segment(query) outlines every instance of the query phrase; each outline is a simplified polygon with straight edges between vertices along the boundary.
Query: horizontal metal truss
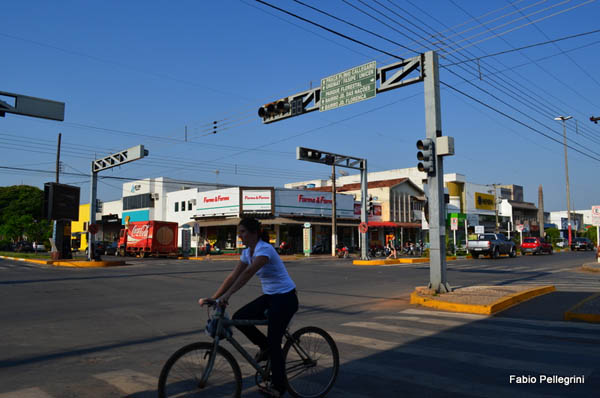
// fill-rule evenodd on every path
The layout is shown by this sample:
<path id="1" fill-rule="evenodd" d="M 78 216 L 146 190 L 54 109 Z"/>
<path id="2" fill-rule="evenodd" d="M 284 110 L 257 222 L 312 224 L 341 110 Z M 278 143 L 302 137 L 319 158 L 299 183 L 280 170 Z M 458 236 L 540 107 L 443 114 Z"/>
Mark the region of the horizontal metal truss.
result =
<path id="1" fill-rule="evenodd" d="M 377 68 L 377 80 L 380 86 L 376 89 L 376 93 L 380 93 L 423 81 L 424 77 L 423 67 L 424 57 L 422 53 L 421 55 L 392 64 Z M 302 100 L 302 111 L 298 113 L 294 114 L 289 113 L 275 116 L 265 120 L 262 123 L 267 124 L 302 114 L 319 110 L 321 97 L 321 86 L 292 95 L 282 99 L 291 103 L 295 100 Z M 411 76 L 416 73 L 416 76 Z"/>
<path id="2" fill-rule="evenodd" d="M 134 159 L 130 158 L 128 149 L 122 151 L 112 154 L 103 158 L 92 161 L 92 172 L 97 172 L 114 167 L 119 166 L 123 164 L 139 158 L 137 153 Z"/>

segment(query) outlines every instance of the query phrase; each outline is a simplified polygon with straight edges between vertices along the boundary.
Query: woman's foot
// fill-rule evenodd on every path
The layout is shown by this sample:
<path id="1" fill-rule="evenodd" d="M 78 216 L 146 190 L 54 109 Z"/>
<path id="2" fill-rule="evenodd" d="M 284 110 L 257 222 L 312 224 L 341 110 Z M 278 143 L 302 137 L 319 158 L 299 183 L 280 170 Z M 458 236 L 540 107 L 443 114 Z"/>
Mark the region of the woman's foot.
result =
<path id="1" fill-rule="evenodd" d="M 279 391 L 273 387 L 268 387 L 260 386 L 259 384 L 258 388 L 260 393 L 269 398 L 279 398 L 284 397 L 285 393 L 286 392 L 281 392 Z"/>

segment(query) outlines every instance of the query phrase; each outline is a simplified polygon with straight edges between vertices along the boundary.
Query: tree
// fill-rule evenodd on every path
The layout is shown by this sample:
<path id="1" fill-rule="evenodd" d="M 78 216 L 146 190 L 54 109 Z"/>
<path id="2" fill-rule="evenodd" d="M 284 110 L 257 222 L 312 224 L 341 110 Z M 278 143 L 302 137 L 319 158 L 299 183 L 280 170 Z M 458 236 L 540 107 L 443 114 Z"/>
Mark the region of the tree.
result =
<path id="1" fill-rule="evenodd" d="M 51 231 L 50 221 L 42 219 L 42 211 L 44 192 L 40 189 L 36 187 L 23 185 L 18 186 L 0 187 L 0 238 L 16 241 L 20 240 L 26 236 L 28 240 L 42 242 L 49 238 Z"/>
<path id="2" fill-rule="evenodd" d="M 34 219 L 39 220 L 42 218 L 42 211 L 44 191 L 36 187 L 24 185 L 15 186 L 0 187 L 0 225 L 7 223 L 9 219 L 14 216 L 29 215 Z"/>
<path id="3" fill-rule="evenodd" d="M 595 227 L 588 227 L 584 235 L 586 237 L 596 244 L 596 246 L 598 245 L 597 236 L 597 228 Z"/>
<path id="4" fill-rule="evenodd" d="M 558 229 L 556 228 L 547 228 L 546 230 L 545 228 L 546 237 L 546 241 L 553 243 L 557 241 L 560 237 L 560 233 Z"/>

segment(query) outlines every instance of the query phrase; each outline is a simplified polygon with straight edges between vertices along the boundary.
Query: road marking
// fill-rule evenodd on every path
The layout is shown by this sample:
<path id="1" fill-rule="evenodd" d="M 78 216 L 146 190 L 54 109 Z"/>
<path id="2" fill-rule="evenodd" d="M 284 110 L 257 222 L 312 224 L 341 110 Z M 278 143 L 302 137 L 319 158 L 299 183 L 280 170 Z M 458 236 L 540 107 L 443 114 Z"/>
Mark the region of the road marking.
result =
<path id="1" fill-rule="evenodd" d="M 452 318 L 477 319 L 487 319 L 491 322 L 514 323 L 537 326 L 561 328 L 578 329 L 587 330 L 600 331 L 600 325 L 578 323 L 558 321 L 531 320 L 525 319 L 513 318 L 480 316 L 471 314 L 466 314 L 435 311 L 430 311 L 415 309 L 407 309 L 400 312 L 402 314 L 433 316 L 438 316 Z"/>
<path id="2" fill-rule="evenodd" d="M 398 345 L 394 348 L 389 348 L 395 352 L 423 357 L 427 357 L 446 360 L 449 359 L 453 361 L 462 362 L 472 365 L 513 371 L 518 370 L 525 370 L 542 374 L 575 374 L 588 375 L 592 373 L 592 369 L 568 367 L 538 362 L 525 361 L 486 355 L 471 352 L 425 346 L 419 343 L 416 339 L 411 345 Z M 375 330 L 395 331 L 401 334 L 404 328 L 397 327 L 370 322 L 350 322 L 342 325 Z"/>
<path id="3" fill-rule="evenodd" d="M 36 387 L 32 388 L 28 388 L 10 392 L 0 393 L 0 398 L 53 398 L 42 390 Z"/>
<path id="4" fill-rule="evenodd" d="M 383 363 L 380 365 L 375 365 L 365 361 L 348 364 L 343 370 L 355 373 L 357 377 L 363 378 L 367 375 L 376 379 L 382 377 L 383 374 L 393 374 L 393 380 L 400 391 L 402 389 L 401 384 L 407 384 L 416 385 L 424 387 L 423 392 L 418 396 L 429 396 L 428 390 L 434 388 L 437 392 L 442 391 L 446 393 L 453 393 L 462 396 L 484 397 L 491 398 L 503 398 L 515 396 L 515 389 L 512 387 L 509 388 L 497 385 L 478 383 L 470 379 L 468 375 L 465 375 L 465 381 L 443 376 L 438 374 L 421 372 L 409 369 L 404 365 L 400 366 L 396 366 L 392 363 Z M 538 394 L 525 391 L 523 389 L 518 392 L 519 396 L 525 398 L 547 398 L 548 394 Z M 394 396 L 402 396 L 399 393 Z M 505 382 L 508 383 L 508 377 Z"/>
<path id="5" fill-rule="evenodd" d="M 147 374 L 127 369 L 122 369 L 120 370 L 107 372 L 93 375 L 96 378 L 102 380 L 113 386 L 128 395 L 138 393 L 142 391 L 153 391 L 157 389 L 158 378 Z"/>

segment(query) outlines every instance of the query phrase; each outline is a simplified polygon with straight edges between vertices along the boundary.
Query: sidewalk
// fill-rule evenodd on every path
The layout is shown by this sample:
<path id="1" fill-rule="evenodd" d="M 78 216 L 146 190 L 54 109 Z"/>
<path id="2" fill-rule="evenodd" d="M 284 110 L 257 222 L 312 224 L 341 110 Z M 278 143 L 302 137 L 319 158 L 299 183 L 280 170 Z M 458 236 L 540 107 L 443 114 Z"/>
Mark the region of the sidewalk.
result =
<path id="1" fill-rule="evenodd" d="M 473 286 L 457 288 L 453 292 L 437 294 L 433 291 L 425 287 L 417 287 L 411 295 L 410 303 L 447 311 L 489 315 L 493 315 L 540 296 L 551 294 L 557 290 L 553 285 L 533 287 L 529 285 L 509 285 L 507 286 Z M 580 321 L 596 323 L 600 323 L 600 292 L 579 300 L 576 304 L 565 311 L 564 307 L 559 314 L 561 319 L 567 321 Z M 546 317 L 548 310 L 542 304 L 532 301 L 529 311 Z M 556 291 L 557 297 L 549 296 L 550 300 L 542 300 L 546 302 L 560 302 L 565 299 Z M 568 299 L 563 305 L 570 305 Z"/>

